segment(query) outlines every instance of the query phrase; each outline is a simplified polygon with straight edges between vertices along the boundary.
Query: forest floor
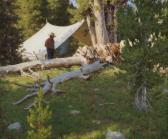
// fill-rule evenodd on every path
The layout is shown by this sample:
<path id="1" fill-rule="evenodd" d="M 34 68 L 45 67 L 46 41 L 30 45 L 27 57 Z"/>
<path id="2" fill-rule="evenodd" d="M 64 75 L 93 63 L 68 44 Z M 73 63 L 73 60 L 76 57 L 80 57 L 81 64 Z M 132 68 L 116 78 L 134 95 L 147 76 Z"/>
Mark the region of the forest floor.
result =
<path id="1" fill-rule="evenodd" d="M 117 68 L 112 67 L 108 67 L 98 73 L 93 74 L 92 78 L 90 80 L 86 81 L 79 79 L 75 79 L 65 82 L 58 87 L 66 92 L 64 95 L 58 96 L 49 94 L 45 97 L 47 101 L 49 101 L 50 110 L 52 111 L 52 119 L 49 124 L 52 125 L 52 133 L 53 139 L 105 139 L 106 132 L 109 130 L 122 132 L 127 139 L 167 139 L 167 122 L 168 120 L 166 115 L 168 109 L 167 100 L 165 96 L 168 95 L 162 93 L 158 95 L 162 90 L 164 86 L 160 85 L 149 91 L 150 96 L 150 100 L 152 107 L 151 111 L 147 113 L 140 113 L 135 110 L 133 106 L 133 94 L 130 93 L 130 84 L 131 76 L 124 71 Z M 2 104 L 4 111 L 6 122 L 8 124 L 12 123 L 17 121 L 21 123 L 23 129 L 21 133 L 8 133 L 4 139 L 8 138 L 15 139 L 25 139 L 27 132 L 28 128 L 27 119 L 28 111 L 22 109 L 28 104 L 34 100 L 34 98 L 26 101 L 22 104 L 18 105 L 13 105 L 12 103 L 29 93 L 24 90 L 26 89 L 7 82 L 23 83 L 22 84 L 32 83 L 33 79 L 26 77 L 22 77 L 18 75 L 9 75 L 0 81 L 0 88 L 3 88 L 3 95 Z M 50 75 L 50 77 L 66 72 L 79 68 L 77 67 L 73 67 L 68 69 L 63 68 L 48 70 L 42 72 L 43 76 Z M 73 109 L 81 112 L 78 114 L 74 115 L 70 113 Z"/>

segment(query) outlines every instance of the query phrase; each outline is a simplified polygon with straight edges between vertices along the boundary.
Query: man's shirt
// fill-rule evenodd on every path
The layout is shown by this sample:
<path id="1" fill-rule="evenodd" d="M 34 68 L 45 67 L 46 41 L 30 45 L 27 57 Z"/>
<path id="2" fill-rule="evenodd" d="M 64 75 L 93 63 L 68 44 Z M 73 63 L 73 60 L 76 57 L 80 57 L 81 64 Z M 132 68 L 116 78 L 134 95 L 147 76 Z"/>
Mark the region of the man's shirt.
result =
<path id="1" fill-rule="evenodd" d="M 45 42 L 45 47 L 52 49 L 54 49 L 54 39 L 52 38 L 48 38 Z"/>

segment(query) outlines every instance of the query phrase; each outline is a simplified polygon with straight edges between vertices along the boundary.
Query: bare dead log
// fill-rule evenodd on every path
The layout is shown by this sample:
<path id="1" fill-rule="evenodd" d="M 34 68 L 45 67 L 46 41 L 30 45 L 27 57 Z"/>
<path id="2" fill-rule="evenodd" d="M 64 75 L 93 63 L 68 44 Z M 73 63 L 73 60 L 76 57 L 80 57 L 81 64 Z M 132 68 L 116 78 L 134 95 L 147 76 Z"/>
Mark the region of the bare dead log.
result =
<path id="1" fill-rule="evenodd" d="M 12 73 L 21 72 L 24 74 L 23 70 L 24 71 L 29 71 L 33 73 L 33 71 L 31 69 L 49 68 L 62 67 L 67 67 L 75 65 L 81 65 L 82 61 L 83 61 L 82 57 L 68 57 L 66 58 L 57 58 L 49 60 L 39 60 L 28 62 L 20 63 L 20 64 L 4 66 L 0 67 L 0 74 Z"/>
<path id="2" fill-rule="evenodd" d="M 36 91 L 35 93 L 29 94 L 27 95 L 21 99 L 13 103 L 15 105 L 22 103 L 23 101 L 27 99 L 37 95 Z"/>
<path id="3" fill-rule="evenodd" d="M 44 86 L 42 88 L 44 95 L 50 92 L 51 93 L 56 94 L 61 92 L 62 93 L 63 91 L 57 89 L 57 85 L 65 81 L 75 78 L 82 78 L 87 79 L 91 76 L 87 76 L 91 73 L 101 70 L 105 64 L 103 63 L 101 63 L 98 61 L 91 64 L 85 65 L 78 70 L 65 73 L 61 75 L 57 76 L 54 77 L 50 79 L 48 76 L 48 79 L 44 82 Z M 37 96 L 38 92 L 37 90 L 36 92 L 35 92 L 31 94 L 29 94 L 25 96 L 21 99 L 17 101 L 14 103 L 12 104 L 16 105 L 21 103 L 25 101 L 25 100 L 30 98 L 34 96 Z M 32 104 L 28 105 L 25 109 L 28 109 L 32 107 L 34 102 Z"/>
<path id="4" fill-rule="evenodd" d="M 79 65 L 88 64 L 92 63 L 98 60 L 99 60 L 102 62 L 107 62 L 112 63 L 118 59 L 121 53 L 121 48 L 119 43 L 107 43 L 107 44 L 101 47 L 99 45 L 94 47 L 90 46 L 86 46 L 78 49 L 76 53 L 71 57 L 63 58 L 57 58 L 49 60 L 39 60 L 28 62 L 20 63 L 20 64 L 4 66 L 0 67 L 0 75 L 4 74 L 11 73 L 21 72 L 21 74 L 27 76 L 32 77 L 39 78 L 40 74 L 35 72 L 31 69 L 45 69 L 59 67 L 67 67 L 75 65 Z"/>
<path id="5" fill-rule="evenodd" d="M 28 105 L 28 106 L 24 108 L 24 110 L 28 110 L 29 109 L 35 105 L 35 102 L 32 103 Z"/>

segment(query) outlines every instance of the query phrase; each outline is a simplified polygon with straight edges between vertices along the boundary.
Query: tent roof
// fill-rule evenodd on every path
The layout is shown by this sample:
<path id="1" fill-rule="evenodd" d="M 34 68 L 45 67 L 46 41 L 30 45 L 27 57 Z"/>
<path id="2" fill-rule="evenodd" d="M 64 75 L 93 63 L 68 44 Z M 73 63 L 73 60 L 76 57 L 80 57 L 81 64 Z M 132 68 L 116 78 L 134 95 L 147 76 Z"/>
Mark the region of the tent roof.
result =
<path id="1" fill-rule="evenodd" d="M 51 32 L 55 33 L 56 37 L 54 38 L 55 42 L 55 49 L 57 48 L 63 43 L 70 37 L 73 36 L 83 43 L 87 45 L 91 45 L 91 41 L 87 29 L 88 31 L 87 26 L 83 19 L 82 21 L 76 23 L 68 26 L 56 26 L 49 23 L 47 23 L 36 33 L 28 39 L 22 43 L 24 51 L 25 50 L 23 55 L 25 56 L 23 57 L 28 57 L 32 54 L 37 55 L 45 51 L 45 45 L 44 47 L 45 41 L 48 37 Z"/>

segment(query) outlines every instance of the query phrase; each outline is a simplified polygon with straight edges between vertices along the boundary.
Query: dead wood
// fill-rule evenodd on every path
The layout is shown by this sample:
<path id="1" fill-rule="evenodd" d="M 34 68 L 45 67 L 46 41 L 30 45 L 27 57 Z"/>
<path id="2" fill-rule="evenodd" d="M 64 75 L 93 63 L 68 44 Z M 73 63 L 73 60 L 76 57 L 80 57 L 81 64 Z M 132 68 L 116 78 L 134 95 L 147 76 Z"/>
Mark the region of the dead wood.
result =
<path id="1" fill-rule="evenodd" d="M 61 75 L 50 78 L 48 76 L 48 79 L 44 82 L 44 86 L 42 88 L 44 95 L 48 93 L 58 94 L 58 95 L 62 93 L 64 93 L 64 91 L 58 90 L 57 87 L 60 83 L 64 83 L 63 82 L 71 79 L 76 78 L 88 79 L 90 77 L 89 74 L 90 74 L 97 71 L 101 70 L 104 66 L 106 64 L 102 63 L 99 63 L 101 62 L 97 61 L 92 64 L 88 64 L 83 66 L 78 70 L 73 71 L 65 73 Z M 17 105 L 34 96 L 37 96 L 38 90 L 37 88 L 36 92 L 35 92 L 31 94 L 29 94 L 25 96 L 21 99 L 17 101 L 14 103 L 13 104 Z M 34 104 L 34 101 L 33 103 L 28 105 L 25 109 L 27 109 L 31 108 Z"/>

